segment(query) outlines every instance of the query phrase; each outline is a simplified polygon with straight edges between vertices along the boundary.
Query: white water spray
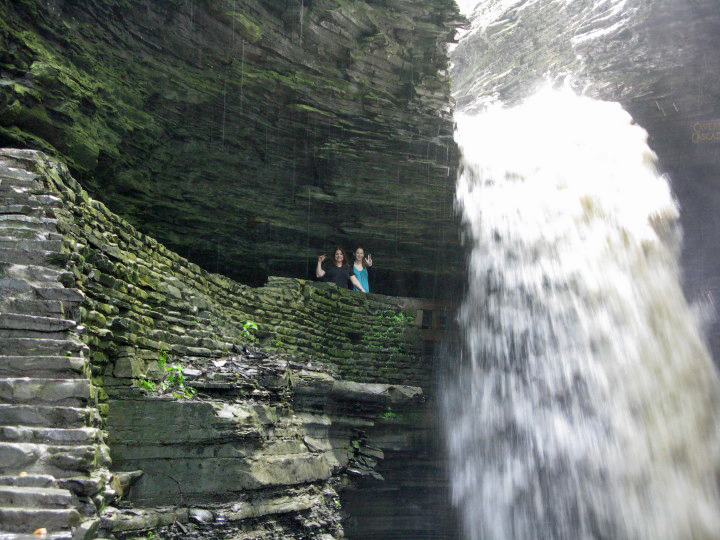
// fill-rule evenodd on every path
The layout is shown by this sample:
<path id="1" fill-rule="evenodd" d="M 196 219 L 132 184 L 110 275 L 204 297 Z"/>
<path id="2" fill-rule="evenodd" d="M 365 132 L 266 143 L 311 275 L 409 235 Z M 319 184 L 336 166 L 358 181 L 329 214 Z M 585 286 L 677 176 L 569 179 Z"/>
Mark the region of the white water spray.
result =
<path id="1" fill-rule="evenodd" d="M 459 117 L 457 138 L 464 157 L 457 195 L 471 248 L 469 286 L 460 317 L 465 336 L 467 366 L 448 395 L 448 436 L 454 499 L 461 511 L 467 538 L 474 540 L 720 540 L 720 507 L 716 472 L 719 461 L 718 380 L 694 313 L 687 304 L 680 285 L 678 211 L 666 179 L 657 174 L 645 133 L 619 105 L 577 96 L 569 91 L 546 90 L 514 109 L 493 108 L 477 118 Z"/>

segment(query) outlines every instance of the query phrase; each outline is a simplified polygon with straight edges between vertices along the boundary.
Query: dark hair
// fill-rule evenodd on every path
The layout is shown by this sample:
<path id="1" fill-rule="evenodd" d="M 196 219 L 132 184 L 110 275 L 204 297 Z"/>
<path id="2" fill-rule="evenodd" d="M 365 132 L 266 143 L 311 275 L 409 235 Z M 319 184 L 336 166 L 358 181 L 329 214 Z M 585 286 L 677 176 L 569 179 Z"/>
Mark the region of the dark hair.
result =
<path id="1" fill-rule="evenodd" d="M 352 262 L 353 266 L 355 262 L 355 254 L 358 249 L 362 249 L 365 255 L 361 261 L 363 268 L 367 268 L 366 260 L 367 254 L 365 248 L 359 245 L 354 249 L 353 254 L 353 264 Z"/>
<path id="2" fill-rule="evenodd" d="M 341 247 L 340 246 L 336 246 L 332 251 L 332 257 L 331 255 L 332 265 L 335 265 L 335 255 L 337 251 L 340 251 L 343 255 L 343 261 L 341 266 L 348 266 L 348 259 L 345 250 Z"/>

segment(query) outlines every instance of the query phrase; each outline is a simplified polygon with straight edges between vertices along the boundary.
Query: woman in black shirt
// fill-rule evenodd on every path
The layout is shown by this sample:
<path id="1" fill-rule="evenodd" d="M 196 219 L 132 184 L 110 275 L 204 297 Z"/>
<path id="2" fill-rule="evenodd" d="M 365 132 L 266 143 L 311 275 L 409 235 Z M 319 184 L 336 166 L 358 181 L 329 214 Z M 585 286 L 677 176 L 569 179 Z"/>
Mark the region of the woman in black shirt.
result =
<path id="1" fill-rule="evenodd" d="M 334 251 L 333 264 L 323 268 L 323 263 L 327 257 L 324 255 L 319 255 L 316 270 L 316 278 L 324 278 L 324 281 L 333 282 L 339 287 L 344 288 L 348 288 L 348 281 L 363 292 L 367 292 L 363 288 L 358 279 L 353 275 L 349 266 L 343 249 L 337 246 Z"/>

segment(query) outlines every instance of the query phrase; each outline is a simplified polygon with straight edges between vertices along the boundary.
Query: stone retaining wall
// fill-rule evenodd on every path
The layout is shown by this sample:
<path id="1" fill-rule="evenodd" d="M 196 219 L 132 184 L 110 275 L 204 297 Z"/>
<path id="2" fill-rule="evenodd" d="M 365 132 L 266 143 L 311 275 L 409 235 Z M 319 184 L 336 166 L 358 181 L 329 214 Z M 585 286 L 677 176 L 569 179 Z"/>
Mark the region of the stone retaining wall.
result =
<path id="1" fill-rule="evenodd" d="M 427 386 L 431 377 L 430 366 L 422 361 L 414 311 L 401 311 L 402 300 L 373 294 L 367 295 L 339 289 L 333 285 L 288 278 L 271 278 L 264 288 L 244 286 L 222 276 L 208 273 L 135 229 L 100 203 L 89 198 L 62 165 L 47 160 L 35 154 L 31 166 L 43 175 L 65 204 L 55 212 L 76 287 L 86 294 L 79 319 L 86 328 L 85 341 L 92 349 L 93 372 L 97 386 L 105 387 L 111 380 L 143 377 L 155 368 L 160 351 L 167 351 L 172 359 L 203 359 L 216 358 L 241 349 L 248 341 L 243 329 L 247 322 L 256 323 L 262 345 L 321 363 L 343 379 L 367 382 L 401 383 Z"/>
<path id="2" fill-rule="evenodd" d="M 422 356 L 416 306 L 401 299 L 338 290 L 335 286 L 287 278 L 272 278 L 264 288 L 252 288 L 204 271 L 138 231 L 86 194 L 63 167 L 34 151 L 0 150 L 0 158 L 32 177 L 37 192 L 51 202 L 48 221 L 37 226 L 50 227 L 53 245 L 34 245 L 32 251 L 9 255 L 46 271 L 54 264 L 55 294 L 64 294 L 76 307 L 62 314 L 75 339 L 73 349 L 87 377 L 89 407 L 100 412 L 102 423 L 85 426 L 94 429 L 96 454 L 101 455 L 105 440 L 111 448 L 113 478 L 95 474 L 92 468 L 109 465 L 104 457 L 83 469 L 96 478 L 105 478 L 104 497 L 83 512 L 102 511 L 100 529 L 121 536 L 127 531 L 156 528 L 179 521 L 182 527 L 209 528 L 211 537 L 257 527 L 255 538 L 341 538 L 338 491 L 354 478 L 381 480 L 375 469 L 386 451 L 411 455 L 429 439 L 432 420 L 421 387 L 429 388 L 433 372 L 429 358 Z M 164 379 L 173 364 L 184 376 L 182 391 L 150 392 L 141 385 Z M 13 307 L 30 316 L 43 315 L 50 306 L 26 298 Z M 116 496 L 145 508 L 142 515 L 104 506 Z M 91 537 L 99 523 L 94 519 L 75 529 Z M 198 393 L 190 402 L 181 395 L 190 387 Z M 154 506 L 171 504 L 173 509 L 152 510 Z M 164 534 L 185 534 L 170 527 Z M 290 505 L 288 498 L 309 503 Z"/>

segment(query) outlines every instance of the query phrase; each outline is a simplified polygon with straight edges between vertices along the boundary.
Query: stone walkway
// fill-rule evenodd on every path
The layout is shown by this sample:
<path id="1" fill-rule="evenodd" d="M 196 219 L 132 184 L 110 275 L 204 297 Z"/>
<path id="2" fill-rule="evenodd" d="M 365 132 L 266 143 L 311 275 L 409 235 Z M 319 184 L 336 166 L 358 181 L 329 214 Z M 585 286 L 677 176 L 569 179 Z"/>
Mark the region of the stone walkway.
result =
<path id="1" fill-rule="evenodd" d="M 38 529 L 46 529 L 48 534 L 42 538 L 84 538 L 96 524 L 92 519 L 79 528 L 81 520 L 96 513 L 92 498 L 102 487 L 104 481 L 91 473 L 105 462 L 101 432 L 98 427 L 84 346 L 80 340 L 73 314 L 84 297 L 79 290 L 65 287 L 74 283 L 73 275 L 63 269 L 68 256 L 62 252 L 62 237 L 57 231 L 53 210 L 61 201 L 44 189 L 40 177 L 23 169 L 20 155 L 17 161 L 6 157 L 0 160 L 0 539 L 22 538 Z"/>

